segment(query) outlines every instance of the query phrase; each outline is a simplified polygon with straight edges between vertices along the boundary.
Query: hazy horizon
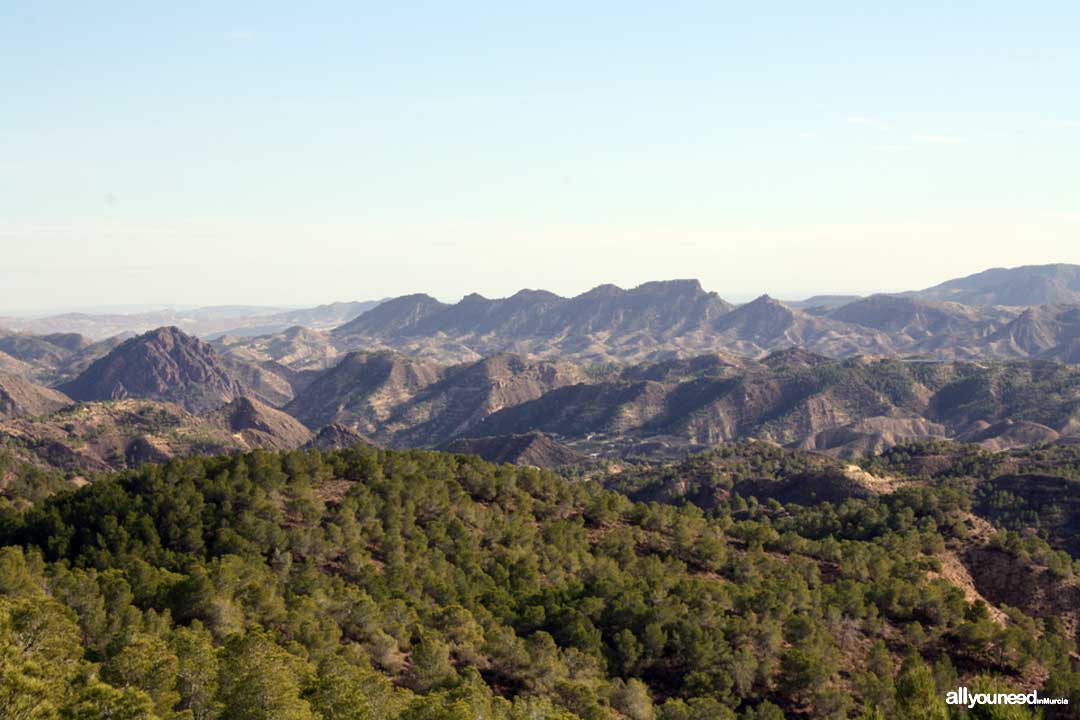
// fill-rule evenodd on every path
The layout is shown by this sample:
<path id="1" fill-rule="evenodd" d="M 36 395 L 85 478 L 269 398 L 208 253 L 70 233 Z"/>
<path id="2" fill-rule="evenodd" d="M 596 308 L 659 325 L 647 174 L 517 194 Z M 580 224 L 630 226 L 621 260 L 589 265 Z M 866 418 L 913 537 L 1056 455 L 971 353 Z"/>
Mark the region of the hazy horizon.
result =
<path id="1" fill-rule="evenodd" d="M 0 32 L 6 63 L 0 63 L 0 240 L 6 251 L 0 274 L 0 312 L 136 304 L 308 306 L 334 300 L 376 298 L 421 291 L 446 299 L 474 291 L 498 298 L 528 285 L 570 296 L 606 281 L 627 287 L 658 278 L 695 277 L 726 298 L 915 289 L 994 267 L 1080 261 L 1075 189 L 1080 186 L 1080 94 L 1071 91 L 1080 72 L 1076 5 L 1053 2 L 1034 9 L 994 1 L 974 13 L 922 1 L 891 9 L 785 2 L 768 8 L 607 2 L 492 8 L 489 4 L 357 5 L 336 0 L 301 7 L 274 1 L 252 9 L 205 3 L 149 7 L 120 3 L 108 8 L 44 2 L 9 8 Z"/>
<path id="2" fill-rule="evenodd" d="M 296 310 L 337 303 L 382 301 L 395 297 L 416 293 L 428 294 L 445 303 L 456 303 L 469 294 L 480 291 L 466 289 L 453 295 L 435 295 L 422 289 L 413 289 L 381 297 L 346 297 L 288 305 L 252 302 L 206 303 L 181 303 L 155 302 L 120 304 L 80 305 L 61 305 L 50 307 L 0 308 L 0 316 L 26 318 L 71 313 L 100 314 L 133 314 L 166 311 L 182 312 L 210 308 L 228 307 L 247 308 L 260 312 Z M 828 288 L 810 292 L 796 293 L 763 290 L 751 293 L 725 293 L 702 282 L 703 289 L 708 292 L 715 292 L 723 299 L 736 304 L 748 302 L 763 295 L 769 295 L 782 301 L 796 302 L 818 296 L 829 296 L 886 294 L 920 290 L 939 284 L 935 282 L 923 286 L 899 288 L 868 288 L 860 290 L 836 291 Z M 597 281 L 577 291 L 566 293 L 556 293 L 569 298 L 604 284 L 614 284 L 625 289 L 630 289 L 642 283 L 624 285 Z M 489 299 L 504 298 L 522 289 L 553 291 L 549 288 L 525 285 L 505 294 L 495 295 L 479 292 Z M 683 280 L 687 279 L 700 280 L 700 278 L 654 278 L 643 282 Z M 964 275 L 969 275 L 996 268 L 985 267 Z M 946 276 L 938 282 L 944 282 L 955 278 Z"/>

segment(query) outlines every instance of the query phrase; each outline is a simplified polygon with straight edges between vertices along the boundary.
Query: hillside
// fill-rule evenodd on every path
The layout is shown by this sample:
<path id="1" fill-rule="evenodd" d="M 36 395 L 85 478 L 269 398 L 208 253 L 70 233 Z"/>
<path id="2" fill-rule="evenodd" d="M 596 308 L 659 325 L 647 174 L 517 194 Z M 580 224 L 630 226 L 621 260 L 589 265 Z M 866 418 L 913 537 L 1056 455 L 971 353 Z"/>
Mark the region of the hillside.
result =
<path id="1" fill-rule="evenodd" d="M 578 448 L 617 454 L 628 438 L 679 438 L 692 445 L 710 445 L 745 437 L 844 455 L 857 455 L 913 440 L 931 437 L 969 439 L 1001 448 L 1080 436 L 1080 370 L 1050 363 L 1009 363 L 989 366 L 961 363 L 932 363 L 855 359 L 840 362 L 783 352 L 734 374 L 728 370 L 673 382 L 609 380 L 557 389 L 538 398 L 492 414 L 470 432 L 484 437 L 539 431 L 554 435 Z"/>
<path id="2" fill-rule="evenodd" d="M 424 388 L 437 382 L 443 376 L 444 368 L 436 364 L 386 351 L 372 353 L 358 352 L 348 354 L 335 366 L 320 375 L 297 397 L 283 409 L 313 430 L 335 423 L 346 425 L 363 435 L 372 435 L 384 432 L 383 425 L 401 403 L 408 401 Z"/>
<path id="3" fill-rule="evenodd" d="M 0 372 L 25 378 L 29 378 L 33 373 L 33 366 L 12 356 L 0 351 Z"/>
<path id="4" fill-rule="evenodd" d="M 571 364 L 544 361 L 530 362 L 516 355 L 499 354 L 474 363 L 447 369 L 441 380 L 424 388 L 406 403 L 395 410 L 387 420 L 390 427 L 400 426 L 401 430 L 385 437 L 388 442 L 400 447 L 433 446 L 453 437 L 468 433 L 472 427 L 493 413 L 540 397 L 554 389 L 584 381 L 586 377 L 581 369 Z"/>
<path id="5" fill-rule="evenodd" d="M 953 439 L 999 449 L 1080 439 L 1080 369 L 1046 360 L 982 363 L 892 359 L 861 356 L 839 361 L 792 346 L 755 360 L 722 352 L 627 365 L 604 363 L 579 364 L 501 353 L 476 361 L 449 365 L 388 350 L 348 353 L 327 369 L 296 370 L 259 353 L 237 353 L 232 345 L 222 357 L 211 347 L 172 328 L 125 341 L 93 363 L 76 379 L 60 386 L 75 399 L 130 398 L 177 403 L 199 416 L 245 396 L 294 418 L 313 434 L 335 423 L 362 440 L 390 447 L 439 447 L 452 440 L 545 433 L 583 455 L 676 457 L 723 442 L 751 438 L 848 457 L 928 438 Z M 791 325 L 792 311 L 766 298 L 726 314 L 740 316 L 727 329 L 773 326 L 778 338 L 800 339 L 813 326 Z M 885 309 L 876 321 L 864 315 L 861 320 L 918 332 L 915 328 L 950 321 L 951 314 L 934 315 L 924 306 L 868 298 L 863 310 Z M 1025 312 L 988 337 L 995 339 L 1029 314 Z M 1041 309 L 1056 319 L 1063 315 L 1050 306 Z M 297 331 L 294 340 L 311 336 Z"/>
<path id="6" fill-rule="evenodd" d="M 326 453 L 256 453 L 232 458 L 187 459 L 102 479 L 0 521 L 0 647 L 4 648 L 7 698 L 26 706 L 129 708 L 127 717 L 149 720 L 185 711 L 196 717 L 590 719 L 914 717 L 929 710 L 944 716 L 943 690 L 967 683 L 976 688 L 1039 688 L 1041 695 L 1076 693 L 1072 616 L 1046 623 L 1053 598 L 1066 598 L 1077 581 L 1072 567 L 1020 536 L 971 531 L 963 485 L 848 497 L 843 506 L 748 502 L 739 495 L 721 499 L 708 516 L 695 507 L 633 503 L 627 497 L 529 468 L 493 466 L 470 456 L 357 448 Z M 1039 593 L 1022 596 L 954 563 L 957 558 L 992 559 L 999 579 L 1021 568 L 1039 578 Z M 763 484 L 787 481 L 782 457 L 732 455 L 724 462 Z"/>
<path id="7" fill-rule="evenodd" d="M 23 377 L 0 370 L 0 418 L 20 416 L 37 416 L 47 414 L 72 403 L 71 399 L 59 392 L 34 384 Z"/>
<path id="8" fill-rule="evenodd" d="M 580 464 L 586 460 L 585 456 L 541 433 L 530 433 L 522 435 L 476 438 L 459 438 L 448 443 L 440 449 L 450 452 L 477 456 L 488 462 L 499 463 L 507 463 L 552 469 L 570 465 Z"/>
<path id="9" fill-rule="evenodd" d="M 298 422 L 281 412 L 267 407 L 256 401 L 241 397 L 205 416 L 193 415 L 175 404 L 148 400 L 123 400 L 72 405 L 68 400 L 61 409 L 37 416 L 0 419 L 0 443 L 34 466 L 54 469 L 74 475 L 116 470 L 193 455 L 243 452 L 258 448 L 291 449 L 302 446 L 311 439 L 311 433 Z"/>
<path id="10" fill-rule="evenodd" d="M 917 298 L 886 295 L 874 295 L 838 307 L 826 315 L 831 319 L 875 329 L 887 334 L 891 343 L 901 347 L 936 345 L 954 345 L 973 346 L 1002 328 L 1017 316 L 1017 312 L 1002 308 L 980 308 L 949 302 L 930 301 Z"/>
<path id="11" fill-rule="evenodd" d="M 297 371 L 323 370 L 336 364 L 342 354 L 332 342 L 329 333 L 300 327 L 292 327 L 280 333 L 250 337 L 222 336 L 211 343 L 220 354 L 251 363 L 273 362 Z"/>

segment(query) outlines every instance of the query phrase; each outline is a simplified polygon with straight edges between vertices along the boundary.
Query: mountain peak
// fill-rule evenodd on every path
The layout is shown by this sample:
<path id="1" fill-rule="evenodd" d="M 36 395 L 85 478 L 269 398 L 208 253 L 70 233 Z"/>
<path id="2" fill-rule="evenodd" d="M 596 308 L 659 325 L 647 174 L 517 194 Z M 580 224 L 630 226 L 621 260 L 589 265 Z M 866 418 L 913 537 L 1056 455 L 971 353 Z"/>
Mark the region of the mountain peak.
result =
<path id="1" fill-rule="evenodd" d="M 542 301 L 563 300 L 561 296 L 546 290 L 526 289 L 521 289 L 507 299 L 510 300 L 523 300 Z"/>
<path id="2" fill-rule="evenodd" d="M 625 294 L 625 290 L 611 283 L 606 283 L 597 286 L 577 296 L 576 299 L 585 298 L 591 299 L 615 297 Z"/>
<path id="3" fill-rule="evenodd" d="M 633 291 L 653 291 L 657 290 L 692 293 L 696 294 L 705 292 L 699 280 L 695 279 L 672 279 L 670 280 L 650 281 L 635 287 Z"/>
<path id="4" fill-rule="evenodd" d="M 80 376 L 60 387 L 73 399 L 85 401 L 142 398 L 176 402 L 195 414 L 218 408 L 242 394 L 242 386 L 232 376 L 211 346 L 175 327 L 162 327 L 127 340 L 93 363 Z"/>

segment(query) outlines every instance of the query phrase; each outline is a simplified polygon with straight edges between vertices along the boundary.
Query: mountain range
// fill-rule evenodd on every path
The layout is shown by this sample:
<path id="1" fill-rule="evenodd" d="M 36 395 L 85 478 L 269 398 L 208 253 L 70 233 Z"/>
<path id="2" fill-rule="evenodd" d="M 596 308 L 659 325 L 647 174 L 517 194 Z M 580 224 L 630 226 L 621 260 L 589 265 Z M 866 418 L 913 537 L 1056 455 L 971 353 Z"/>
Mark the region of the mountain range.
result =
<path id="1" fill-rule="evenodd" d="M 443 362 L 474 361 L 500 352 L 583 363 L 632 363 L 720 352 L 759 358 L 788 347 L 801 347 L 815 353 L 838 358 L 860 355 L 907 356 L 947 360 L 1046 358 L 1068 363 L 1080 353 L 1080 305 L 1070 304 L 1079 266 L 1049 266 L 989 272 L 1000 288 L 996 294 L 983 273 L 916 293 L 848 298 L 817 298 L 793 306 L 766 295 L 736 306 L 692 280 L 649 282 L 627 291 L 607 284 L 568 299 L 543 291 L 523 290 L 507 298 L 489 299 L 474 293 L 451 305 L 421 293 L 391 299 L 328 332 L 291 330 L 287 333 L 260 337 L 223 337 L 215 342 L 224 352 L 287 364 L 301 360 L 303 368 L 324 367 L 345 352 L 386 349 Z M 1021 305 L 994 303 L 999 299 L 1011 302 L 1025 298 L 1055 302 Z M 969 300 L 967 305 L 944 297 Z"/>
<path id="2" fill-rule="evenodd" d="M 392 315 L 399 315 L 402 307 L 415 306 L 416 316 L 395 328 L 381 322 L 361 323 L 352 329 L 356 335 L 410 330 L 432 331 L 433 325 L 420 319 L 441 316 L 435 325 L 444 325 L 449 334 L 491 331 L 508 323 L 532 334 L 561 329 L 570 314 L 569 330 L 578 335 L 602 331 L 612 318 L 604 314 L 630 311 L 620 331 L 643 325 L 653 331 L 668 330 L 679 334 L 679 322 L 692 308 L 686 305 L 657 309 L 649 303 L 669 292 L 672 300 L 684 301 L 677 289 L 700 289 L 695 280 L 643 284 L 620 302 L 623 291 L 612 285 L 602 285 L 572 299 L 541 290 L 523 290 L 507 299 L 490 301 L 474 293 L 452 306 L 420 293 L 397 298 Z M 71 312 L 48 316 L 0 317 L 0 326 L 21 333 L 36 335 L 80 334 L 95 341 L 124 334 L 138 334 L 163 326 L 173 326 L 208 340 L 224 335 L 245 337 L 278 333 L 293 327 L 328 330 L 344 325 L 385 301 L 340 302 L 300 309 L 240 305 L 108 313 Z M 1080 265 L 1057 264 L 992 269 L 920 290 L 892 294 L 932 302 L 949 302 L 978 307 L 1080 304 Z M 820 295 L 784 303 L 791 308 L 820 314 L 861 299 L 855 295 Z M 703 303 L 715 312 L 734 307 L 711 292 Z M 553 309 L 554 325 L 535 324 L 537 316 L 546 315 Z M 486 323 L 475 316 L 488 313 Z M 455 312 L 443 312 L 454 306 Z"/>
<path id="3" fill-rule="evenodd" d="M 589 457 L 674 456 L 746 437 L 849 457 L 916 440 L 955 439 L 996 449 L 1080 439 L 1080 352 L 1080 306 L 1059 303 L 1027 306 L 968 304 L 910 295 L 879 295 L 794 308 L 766 295 L 736 307 L 690 280 L 647 283 L 628 291 L 607 284 L 571 299 L 528 289 L 503 300 L 471 295 L 452 305 L 421 294 L 387 300 L 327 331 L 297 326 L 257 336 L 225 335 L 208 342 L 173 326 L 98 342 L 77 334 L 0 333 L 0 437 L 20 447 L 23 456 L 82 467 L 114 467 L 206 449 L 215 453 L 249 448 L 336 447 L 362 441 L 385 446 L 470 448 L 492 459 L 529 458 L 551 465 Z M 1075 265 L 985 272 L 922 293 L 983 301 L 1018 298 L 1019 288 L 1060 301 L 1076 282 Z M 155 408 L 169 421 L 150 425 L 137 418 Z M 82 407 L 95 422 L 76 421 Z M 109 442 L 87 443 L 86 432 Z M 88 452 L 93 461 L 67 458 Z"/>

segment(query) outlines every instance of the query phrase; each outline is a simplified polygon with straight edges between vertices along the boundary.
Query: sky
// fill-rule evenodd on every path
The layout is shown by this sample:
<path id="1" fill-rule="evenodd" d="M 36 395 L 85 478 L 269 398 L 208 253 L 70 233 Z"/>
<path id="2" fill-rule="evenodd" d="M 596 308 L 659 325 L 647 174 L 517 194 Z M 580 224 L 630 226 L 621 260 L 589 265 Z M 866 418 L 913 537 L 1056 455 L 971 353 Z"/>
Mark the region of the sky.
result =
<path id="1" fill-rule="evenodd" d="M 201 2 L 166 3 L 37 1 L 6 4 L 0 34 L 0 312 L 129 304 L 311 304 L 424 292 L 449 300 L 474 291 L 497 298 L 528 286 L 572 295 L 608 281 L 627 288 L 652 279 L 695 278 L 727 299 L 916 289 L 990 267 L 1080 261 L 1080 42 L 1080 4 L 1073 2 L 613 2 Z"/>

